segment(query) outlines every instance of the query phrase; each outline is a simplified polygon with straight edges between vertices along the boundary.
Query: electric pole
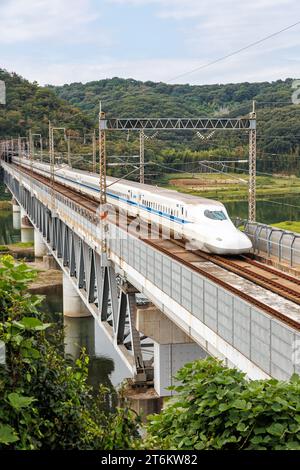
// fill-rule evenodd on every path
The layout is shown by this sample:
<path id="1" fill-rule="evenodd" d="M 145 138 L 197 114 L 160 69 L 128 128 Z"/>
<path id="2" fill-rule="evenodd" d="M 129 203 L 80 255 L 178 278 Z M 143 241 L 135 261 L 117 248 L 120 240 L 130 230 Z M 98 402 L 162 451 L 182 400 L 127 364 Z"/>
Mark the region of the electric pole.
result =
<path id="1" fill-rule="evenodd" d="M 107 264 L 106 263 L 106 256 L 107 248 L 106 237 L 108 228 L 107 221 L 107 216 L 108 216 L 106 204 L 107 203 L 106 190 L 106 126 L 105 113 L 101 109 L 101 103 L 100 101 L 99 120 L 99 164 L 100 172 L 99 170 L 100 200 L 100 218 L 101 240 L 101 249 L 103 265 Z"/>
<path id="2" fill-rule="evenodd" d="M 71 148 L 70 135 L 68 135 L 67 140 L 67 151 L 68 165 L 71 169 L 72 166 L 71 163 Z"/>
<path id="3" fill-rule="evenodd" d="M 255 101 L 253 101 L 253 108 L 250 114 L 250 119 L 249 142 L 249 186 L 248 209 L 248 218 L 249 222 L 256 222 L 256 116 Z"/>
<path id="4" fill-rule="evenodd" d="M 92 138 L 93 138 L 92 144 L 93 148 L 92 163 L 92 172 L 95 173 L 96 173 L 96 131 L 95 128 L 93 134 Z"/>
<path id="5" fill-rule="evenodd" d="M 143 130 L 141 130 L 140 133 L 140 183 L 144 184 L 144 159 L 145 153 L 144 155 L 145 147 L 145 135 Z"/>

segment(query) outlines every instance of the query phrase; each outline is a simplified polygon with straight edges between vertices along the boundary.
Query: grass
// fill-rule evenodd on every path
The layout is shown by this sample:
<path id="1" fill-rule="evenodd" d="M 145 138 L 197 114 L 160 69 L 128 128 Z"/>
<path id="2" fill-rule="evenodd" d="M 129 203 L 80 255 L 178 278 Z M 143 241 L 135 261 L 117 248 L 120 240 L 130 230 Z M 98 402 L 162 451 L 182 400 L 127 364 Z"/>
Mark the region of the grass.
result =
<path id="1" fill-rule="evenodd" d="M 17 242 L 17 243 L 6 245 L 0 245 L 0 253 L 6 253 L 11 251 L 12 253 L 14 250 L 14 248 L 30 248 L 34 246 L 34 242 Z"/>
<path id="2" fill-rule="evenodd" d="M 248 197 L 248 175 L 239 175 L 235 173 L 217 174 L 193 174 L 195 175 L 181 173 L 183 174 L 171 174 L 167 175 L 161 180 L 161 184 L 169 189 L 174 189 L 178 191 L 198 196 L 217 199 L 225 202 L 246 200 Z M 281 197 L 285 195 L 294 195 L 300 193 L 300 178 L 293 176 L 257 176 L 257 199 L 265 199 L 269 197 Z M 178 180 L 187 180 L 182 186 Z M 244 181 L 238 181 L 237 177 Z M 188 180 L 191 180 L 190 185 Z M 199 180 L 198 185 L 196 180 Z M 199 184 L 199 190 L 197 187 Z"/>
<path id="3" fill-rule="evenodd" d="M 10 246 L 10 247 L 14 248 L 12 247 L 25 248 L 29 248 L 34 246 L 34 242 L 33 241 L 31 242 L 18 242 L 11 245 Z"/>
<path id="4" fill-rule="evenodd" d="M 11 210 L 12 206 L 10 201 L 0 201 L 0 210 Z"/>
<path id="5" fill-rule="evenodd" d="M 300 234 L 300 221 L 285 221 L 283 222 L 272 224 L 272 226 L 285 230 L 286 230 Z"/>
<path id="6" fill-rule="evenodd" d="M 6 252 L 10 251 L 9 250 L 8 246 L 4 245 L 0 245 L 0 253 Z"/>

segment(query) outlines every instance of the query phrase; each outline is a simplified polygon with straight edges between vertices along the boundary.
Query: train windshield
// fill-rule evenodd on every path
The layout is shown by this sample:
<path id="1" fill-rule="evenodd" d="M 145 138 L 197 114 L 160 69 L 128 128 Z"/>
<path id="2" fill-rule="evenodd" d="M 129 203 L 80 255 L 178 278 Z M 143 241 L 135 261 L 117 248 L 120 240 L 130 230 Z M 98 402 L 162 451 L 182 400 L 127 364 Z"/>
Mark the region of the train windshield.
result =
<path id="1" fill-rule="evenodd" d="M 215 220 L 226 220 L 227 218 L 225 214 L 222 210 L 218 211 L 206 210 L 204 211 L 204 215 L 208 218 Z"/>

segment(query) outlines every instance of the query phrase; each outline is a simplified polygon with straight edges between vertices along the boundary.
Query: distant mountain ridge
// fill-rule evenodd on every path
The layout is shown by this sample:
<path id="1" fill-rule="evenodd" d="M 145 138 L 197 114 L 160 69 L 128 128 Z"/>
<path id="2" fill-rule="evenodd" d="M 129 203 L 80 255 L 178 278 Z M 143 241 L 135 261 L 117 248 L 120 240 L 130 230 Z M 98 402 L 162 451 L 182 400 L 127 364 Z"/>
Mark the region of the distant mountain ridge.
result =
<path id="1" fill-rule="evenodd" d="M 15 73 L 10 73 L 3 69 L 0 69 L 0 80 L 4 81 L 6 85 L 6 104 L 0 106 L 0 137 L 15 137 L 19 135 L 25 136 L 30 127 L 33 132 L 41 133 L 45 136 L 48 136 L 48 125 L 49 119 L 56 125 L 65 126 L 72 129 L 90 129 L 93 123 L 87 114 L 61 98 L 48 88 L 39 86 L 36 82 L 32 83 Z"/>
<path id="2" fill-rule="evenodd" d="M 293 105 L 291 99 L 293 91 L 292 86 L 293 78 L 271 82 L 212 85 L 172 85 L 163 83 L 143 82 L 132 79 L 115 78 L 89 82 L 85 84 L 76 82 L 66 85 L 41 87 L 36 82 L 32 83 L 16 74 L 0 69 L 0 80 L 6 81 L 7 95 L 7 105 L 0 105 L 0 136 L 10 136 L 25 135 L 29 129 L 47 136 L 49 119 L 55 124 L 76 130 L 82 135 L 97 125 L 100 98 L 104 109 L 109 117 L 151 117 L 232 116 L 246 116 L 252 108 L 252 99 L 257 101 L 258 145 L 258 155 L 291 154 L 296 157 L 299 155 L 300 131 L 300 105 Z M 177 159 L 194 151 L 194 157 L 209 156 L 213 151 L 217 155 L 247 155 L 247 139 L 231 132 L 230 136 L 223 132 L 218 132 L 210 142 L 201 141 L 196 135 L 177 135 L 160 133 L 157 140 L 147 143 L 148 158 L 161 158 L 164 162 L 168 154 L 171 159 L 175 149 Z M 128 147 L 119 137 L 114 137 L 110 149 L 111 153 L 135 154 L 138 149 L 137 135 L 133 135 Z"/>
<path id="3" fill-rule="evenodd" d="M 129 116 L 146 116 L 180 117 L 222 114 L 223 110 L 233 113 L 248 114 L 253 98 L 257 101 L 258 105 L 267 102 L 276 102 L 277 106 L 292 105 L 291 97 L 293 92 L 292 87 L 293 79 L 279 80 L 274 82 L 248 83 L 212 85 L 175 85 L 151 82 L 143 82 L 130 79 L 113 78 L 89 82 L 85 84 L 77 82 L 60 86 L 49 86 L 58 96 L 94 116 L 99 112 L 99 98 L 108 115 Z"/>
<path id="4" fill-rule="evenodd" d="M 85 84 L 77 82 L 61 86 L 53 86 L 49 87 L 56 95 L 87 113 L 90 118 L 96 120 L 99 110 L 99 99 L 101 99 L 103 108 L 110 117 L 152 117 L 230 116 L 234 117 L 247 115 L 252 107 L 252 100 L 256 100 L 257 108 L 258 134 L 261 151 L 277 153 L 298 153 L 299 147 L 300 125 L 300 105 L 292 104 L 293 78 L 271 82 L 266 82 L 212 85 L 172 85 L 163 83 L 143 82 L 130 79 L 113 78 L 89 82 Z"/>

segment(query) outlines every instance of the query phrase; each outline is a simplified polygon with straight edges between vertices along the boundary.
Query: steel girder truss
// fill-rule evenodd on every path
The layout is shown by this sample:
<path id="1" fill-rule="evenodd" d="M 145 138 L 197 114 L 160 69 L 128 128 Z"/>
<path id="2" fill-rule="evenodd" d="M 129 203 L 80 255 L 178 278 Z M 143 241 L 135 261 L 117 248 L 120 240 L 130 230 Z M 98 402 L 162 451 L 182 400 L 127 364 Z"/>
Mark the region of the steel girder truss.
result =
<path id="1" fill-rule="evenodd" d="M 142 351 L 154 344 L 144 341 L 148 339 L 141 335 L 136 328 L 137 290 L 129 283 L 116 273 L 113 265 L 109 262 L 102 263 L 101 255 L 84 242 L 73 230 L 46 207 L 11 175 L 5 171 L 5 182 L 13 195 L 26 211 L 34 227 L 39 230 L 49 248 L 64 272 L 70 276 L 81 295 L 82 299 L 105 329 L 110 335 L 111 339 L 121 356 L 130 363 L 136 382 L 145 382 L 153 379 L 153 373 L 152 360 L 144 361 Z"/>
<path id="2" fill-rule="evenodd" d="M 202 131 L 209 130 L 213 131 L 218 130 L 247 130 L 249 133 L 249 179 L 248 214 L 249 221 L 254 222 L 256 218 L 256 116 L 254 109 L 249 118 L 139 118 L 136 119 L 132 118 L 100 119 L 99 126 L 104 134 L 106 130 L 109 131 L 140 131 L 140 182 L 144 182 L 144 142 L 141 140 L 145 130 L 181 130 Z"/>
<path id="3" fill-rule="evenodd" d="M 244 129 L 246 130 L 251 128 L 251 120 L 247 118 L 151 118 L 147 119 L 147 118 L 136 119 L 128 118 L 117 118 L 115 119 L 104 119 L 102 125 L 102 129 L 111 130 L 136 130 L 140 131 L 149 129 L 150 130 L 213 130 L 217 129 L 226 130 L 239 130 Z"/>

